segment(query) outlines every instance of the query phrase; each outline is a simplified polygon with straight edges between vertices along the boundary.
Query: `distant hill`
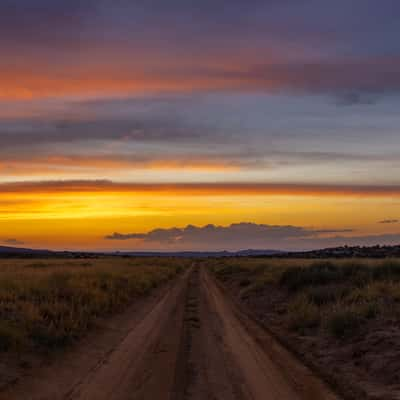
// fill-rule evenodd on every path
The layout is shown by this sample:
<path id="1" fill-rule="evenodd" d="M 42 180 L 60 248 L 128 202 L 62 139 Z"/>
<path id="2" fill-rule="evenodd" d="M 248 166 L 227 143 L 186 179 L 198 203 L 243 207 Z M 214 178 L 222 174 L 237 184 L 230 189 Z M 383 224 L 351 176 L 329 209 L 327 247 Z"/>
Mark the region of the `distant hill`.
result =
<path id="1" fill-rule="evenodd" d="M 35 249 L 23 248 L 4 246 L 0 246 L 0 256 L 6 256 L 27 255 L 25 256 L 34 255 L 49 255 L 54 254 L 54 252 L 47 250 L 39 250 Z"/>
<path id="2" fill-rule="evenodd" d="M 279 257 L 296 258 L 312 258 L 316 259 L 329 258 L 346 258 L 350 257 L 367 258 L 377 258 L 400 257 L 400 245 L 385 246 L 379 245 L 374 246 L 345 246 L 300 252 L 295 252 L 285 253 L 278 255 Z"/>
<path id="3" fill-rule="evenodd" d="M 307 251 L 291 252 L 267 249 L 251 249 L 236 251 L 193 251 L 163 252 L 141 251 L 92 252 L 54 251 L 43 249 L 34 249 L 4 246 L 0 246 L 0 257 L 4 258 L 11 257 L 55 257 L 78 258 L 105 256 L 147 257 L 186 257 L 191 258 L 214 257 L 261 257 L 300 258 L 337 258 L 354 257 L 373 258 L 400 257 L 400 245 L 392 246 L 381 246 L 377 245 L 368 247 L 354 246 L 351 247 L 347 246 Z"/>
<path id="4" fill-rule="evenodd" d="M 194 258 L 209 257 L 255 256 L 270 256 L 276 254 L 281 254 L 282 252 L 275 250 L 253 250 L 251 249 L 234 252 L 228 251 L 192 251 L 164 252 L 142 251 L 133 251 L 101 252 L 84 252 L 54 251 L 43 249 L 34 249 L 14 247 L 4 246 L 0 246 L 0 257 L 17 257 L 52 256 L 75 257 L 85 257 L 102 255 L 117 256 L 156 257 L 190 257 Z"/>
<path id="5" fill-rule="evenodd" d="M 264 250 L 257 250 L 247 249 L 249 250 L 231 251 L 191 251 L 169 252 L 161 252 L 141 251 L 115 252 L 111 254 L 130 256 L 150 256 L 163 257 L 167 256 L 172 257 L 187 257 L 191 258 L 212 257 L 223 257 L 246 256 L 271 256 L 275 254 L 282 254 L 283 252 L 276 250 L 272 250 L 268 249 Z"/>

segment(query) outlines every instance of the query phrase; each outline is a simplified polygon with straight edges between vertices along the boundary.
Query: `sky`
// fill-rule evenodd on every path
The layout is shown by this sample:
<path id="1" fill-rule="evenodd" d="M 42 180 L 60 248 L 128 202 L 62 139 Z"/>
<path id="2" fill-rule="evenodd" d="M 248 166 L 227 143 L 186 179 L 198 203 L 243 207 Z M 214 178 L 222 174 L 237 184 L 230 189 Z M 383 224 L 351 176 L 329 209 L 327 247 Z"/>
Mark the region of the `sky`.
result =
<path id="1" fill-rule="evenodd" d="M 0 13 L 0 244 L 40 248 L 84 250 L 233 250 L 249 248 L 266 248 L 299 250 L 341 245 L 400 244 L 400 36 L 400 3 L 396 0 L 206 0 L 196 3 L 179 0 L 67 0 L 1 0 Z"/>

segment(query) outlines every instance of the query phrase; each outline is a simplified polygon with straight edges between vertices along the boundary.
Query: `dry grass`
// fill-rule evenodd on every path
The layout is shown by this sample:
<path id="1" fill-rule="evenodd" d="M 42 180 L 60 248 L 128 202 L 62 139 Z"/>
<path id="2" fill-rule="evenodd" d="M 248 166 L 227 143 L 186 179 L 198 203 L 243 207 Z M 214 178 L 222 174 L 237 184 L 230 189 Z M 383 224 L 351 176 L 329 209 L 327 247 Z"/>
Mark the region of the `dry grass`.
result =
<path id="1" fill-rule="evenodd" d="M 257 291 L 266 293 L 272 289 L 284 293 L 284 304 L 286 308 L 286 317 L 289 328 L 301 333 L 314 331 L 314 334 L 327 334 L 341 340 L 357 335 L 371 321 L 382 316 L 397 320 L 400 314 L 400 260 L 392 259 L 381 260 L 371 259 L 312 260 L 292 259 L 247 259 L 236 258 L 221 260 L 213 263 L 208 262 L 219 279 L 228 282 L 236 281 L 242 298 L 257 296 Z"/>
<path id="2" fill-rule="evenodd" d="M 95 259 L 86 259 L 0 260 L 0 351 L 44 350 L 63 346 L 78 338 L 90 329 L 95 319 L 123 309 L 137 297 L 145 295 L 152 289 L 175 276 L 187 265 L 188 261 L 168 258 L 127 258 L 106 257 Z"/>

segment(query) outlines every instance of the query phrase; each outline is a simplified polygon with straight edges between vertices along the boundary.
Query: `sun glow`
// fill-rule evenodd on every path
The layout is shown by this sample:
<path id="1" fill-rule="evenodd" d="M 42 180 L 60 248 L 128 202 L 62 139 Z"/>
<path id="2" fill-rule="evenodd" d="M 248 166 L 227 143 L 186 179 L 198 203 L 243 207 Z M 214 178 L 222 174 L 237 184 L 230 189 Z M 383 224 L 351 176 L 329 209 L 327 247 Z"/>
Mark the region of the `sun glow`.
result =
<path id="1" fill-rule="evenodd" d="M 388 215 L 400 215 L 400 206 L 396 198 L 377 196 L 360 197 L 353 194 L 343 195 L 320 193 L 289 193 L 274 191 L 266 192 L 241 189 L 236 192 L 228 188 L 201 192 L 199 188 L 193 187 L 137 186 L 109 185 L 99 182 L 96 189 L 91 183 L 85 187 L 83 183 L 56 188 L 38 184 L 35 189 L 12 185 L 3 186 L 4 190 L 0 194 L 0 238 L 17 237 L 32 246 L 43 247 L 64 248 L 66 242 L 70 248 L 111 248 L 116 244 L 104 241 L 104 236 L 115 231 L 128 232 L 144 232 L 161 227 L 185 226 L 189 223 L 200 225 L 211 223 L 228 226 L 231 222 L 254 221 L 267 224 L 307 226 L 317 228 L 350 228 L 361 234 L 394 231 L 396 227 L 377 225 L 377 221 L 384 219 Z M 129 241 L 118 245 L 131 249 L 135 244 Z"/>

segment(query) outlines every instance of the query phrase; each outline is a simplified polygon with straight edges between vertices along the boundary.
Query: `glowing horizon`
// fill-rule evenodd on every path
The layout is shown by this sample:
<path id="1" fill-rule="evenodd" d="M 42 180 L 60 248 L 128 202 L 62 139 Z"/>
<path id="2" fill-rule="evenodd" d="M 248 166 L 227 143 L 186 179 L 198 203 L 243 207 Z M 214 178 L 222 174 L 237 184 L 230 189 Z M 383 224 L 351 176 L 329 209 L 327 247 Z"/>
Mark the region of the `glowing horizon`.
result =
<path id="1" fill-rule="evenodd" d="M 3 240 L 15 238 L 25 245 L 40 248 L 47 247 L 59 249 L 142 249 L 157 250 L 197 248 L 196 242 L 187 248 L 188 243 L 160 243 L 129 240 L 122 242 L 110 242 L 104 238 L 114 232 L 128 233 L 133 231 L 144 234 L 158 228 L 166 229 L 191 225 L 203 226 L 209 224 L 228 226 L 233 223 L 249 222 L 280 226 L 293 226 L 333 231 L 315 235 L 316 243 L 324 244 L 323 238 L 334 238 L 339 231 L 341 237 L 381 235 L 384 240 L 386 235 L 397 234 L 396 224 L 381 224 L 388 216 L 400 213 L 400 187 L 335 187 L 234 184 L 223 184 L 159 185 L 80 181 L 76 182 L 52 182 L 2 184 L 0 198 L 0 223 L 7 236 Z M 312 243 L 302 241 L 290 244 L 295 248 L 303 246 L 308 249 Z M 238 249 L 237 242 L 232 249 Z"/>

